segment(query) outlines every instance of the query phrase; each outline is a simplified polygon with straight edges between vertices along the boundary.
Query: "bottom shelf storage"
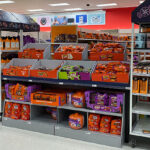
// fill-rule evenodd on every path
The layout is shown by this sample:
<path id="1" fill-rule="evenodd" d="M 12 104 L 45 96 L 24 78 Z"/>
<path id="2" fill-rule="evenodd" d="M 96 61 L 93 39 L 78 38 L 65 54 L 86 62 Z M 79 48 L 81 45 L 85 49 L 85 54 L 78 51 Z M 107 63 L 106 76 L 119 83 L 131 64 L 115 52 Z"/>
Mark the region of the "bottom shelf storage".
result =
<path id="1" fill-rule="evenodd" d="M 35 120 L 28 121 L 20 120 L 16 120 L 9 118 L 3 117 L 2 120 L 2 125 L 5 126 L 9 127 L 18 128 L 20 129 L 32 131 L 46 134 L 54 135 L 55 125 L 56 122 L 51 119 L 48 119 L 44 117 L 33 119 Z"/>
<path id="2" fill-rule="evenodd" d="M 150 138 L 150 118 L 143 118 L 145 119 L 140 119 L 135 125 L 135 127 L 134 127 L 132 132 L 131 135 L 134 135 L 143 137 Z M 143 132 L 144 130 L 147 131 L 149 131 L 149 133 L 145 133 Z"/>
<path id="3" fill-rule="evenodd" d="M 2 125 L 4 126 L 16 128 L 27 130 L 32 130 L 31 125 L 31 121 L 18 120 L 10 119 L 12 118 L 3 117 L 2 120 Z"/>
<path id="4" fill-rule="evenodd" d="M 93 132 L 89 131 L 85 128 L 84 128 L 80 130 L 74 130 L 69 127 L 68 122 L 62 122 L 61 124 L 57 124 L 55 127 L 55 134 L 56 136 L 60 136 L 68 138 L 80 140 L 88 142 L 92 142 L 95 143 L 109 146 L 114 147 L 121 147 L 122 145 L 122 141 L 121 136 L 114 135 L 101 133 L 99 132 Z"/>

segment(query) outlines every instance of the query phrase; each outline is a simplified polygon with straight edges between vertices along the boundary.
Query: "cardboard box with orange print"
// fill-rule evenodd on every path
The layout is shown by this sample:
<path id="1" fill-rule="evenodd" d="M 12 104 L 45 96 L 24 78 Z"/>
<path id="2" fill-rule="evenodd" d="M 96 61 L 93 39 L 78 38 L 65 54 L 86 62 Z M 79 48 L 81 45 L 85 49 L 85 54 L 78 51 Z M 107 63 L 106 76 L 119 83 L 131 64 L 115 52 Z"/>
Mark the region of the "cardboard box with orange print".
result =
<path id="1" fill-rule="evenodd" d="M 66 104 L 66 93 L 64 92 L 58 92 L 42 91 L 37 91 L 39 92 L 32 93 L 31 96 L 31 102 L 32 104 L 36 104 L 48 106 L 61 106 L 65 104 Z"/>

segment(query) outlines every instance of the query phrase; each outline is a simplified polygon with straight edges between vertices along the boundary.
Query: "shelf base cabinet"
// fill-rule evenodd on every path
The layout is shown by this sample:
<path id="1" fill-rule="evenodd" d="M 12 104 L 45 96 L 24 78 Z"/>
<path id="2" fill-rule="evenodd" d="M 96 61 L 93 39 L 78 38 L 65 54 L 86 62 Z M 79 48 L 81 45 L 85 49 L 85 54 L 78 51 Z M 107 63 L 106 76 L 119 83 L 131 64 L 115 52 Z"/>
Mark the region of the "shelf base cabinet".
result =
<path id="1" fill-rule="evenodd" d="M 2 125 L 7 127 L 11 127 L 20 129 L 27 130 L 35 132 L 43 133 L 46 134 L 59 136 L 73 139 L 80 140 L 88 142 L 100 144 L 109 146 L 114 147 L 122 147 L 122 140 L 121 136 L 118 136 L 109 134 L 105 134 L 98 132 L 92 132 L 85 129 L 81 130 L 74 130 L 68 127 L 65 127 L 57 124 L 35 121 L 28 121 L 18 120 L 14 120 L 10 118 L 3 117 L 2 120 Z"/>
<path id="2" fill-rule="evenodd" d="M 98 132 L 93 132 L 86 130 L 88 131 L 84 130 L 74 130 L 68 127 L 64 127 L 57 125 L 55 127 L 55 135 L 58 136 L 69 138 L 73 139 L 80 140 L 93 143 L 100 144 L 113 147 L 120 147 L 118 148 L 122 147 L 121 136 L 117 136 L 109 134 L 105 134 Z"/>
<path id="3" fill-rule="evenodd" d="M 47 134 L 54 135 L 55 125 L 53 124 L 48 123 L 44 122 L 34 121 L 30 121 L 16 120 L 9 118 L 7 118 L 3 117 L 2 121 L 2 125 L 7 127 L 11 127 L 20 129 L 27 130 L 31 131 L 36 132 Z"/>

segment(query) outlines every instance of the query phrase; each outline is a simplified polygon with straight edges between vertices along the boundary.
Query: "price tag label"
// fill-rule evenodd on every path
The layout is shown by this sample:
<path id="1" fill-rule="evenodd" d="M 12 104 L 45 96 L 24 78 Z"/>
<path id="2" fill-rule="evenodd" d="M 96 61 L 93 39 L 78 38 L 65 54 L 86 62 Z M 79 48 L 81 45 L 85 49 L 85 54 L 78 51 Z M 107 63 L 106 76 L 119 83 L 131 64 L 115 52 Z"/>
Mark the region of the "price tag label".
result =
<path id="1" fill-rule="evenodd" d="M 89 132 L 85 133 L 88 135 L 91 135 L 91 133 Z"/>
<path id="2" fill-rule="evenodd" d="M 92 87 L 97 87 L 97 85 L 96 84 L 92 84 Z"/>
<path id="3" fill-rule="evenodd" d="M 32 80 L 27 80 L 30 82 L 32 82 Z"/>
<path id="4" fill-rule="evenodd" d="M 7 121 L 8 119 L 9 118 L 5 118 L 3 119 Z"/>
<path id="5" fill-rule="evenodd" d="M 92 112 L 91 110 L 91 113 L 95 113 L 97 112 L 93 110 Z"/>
<path id="6" fill-rule="evenodd" d="M 59 130 L 61 128 L 59 127 L 55 127 L 56 130 Z"/>
<path id="7" fill-rule="evenodd" d="M 3 78 L 3 80 L 7 80 L 7 78 Z"/>
<path id="8" fill-rule="evenodd" d="M 31 121 L 30 121 L 28 122 L 26 123 L 30 125 L 31 125 Z"/>
<path id="9" fill-rule="evenodd" d="M 63 82 L 59 82 L 59 85 L 64 85 L 64 83 Z"/>

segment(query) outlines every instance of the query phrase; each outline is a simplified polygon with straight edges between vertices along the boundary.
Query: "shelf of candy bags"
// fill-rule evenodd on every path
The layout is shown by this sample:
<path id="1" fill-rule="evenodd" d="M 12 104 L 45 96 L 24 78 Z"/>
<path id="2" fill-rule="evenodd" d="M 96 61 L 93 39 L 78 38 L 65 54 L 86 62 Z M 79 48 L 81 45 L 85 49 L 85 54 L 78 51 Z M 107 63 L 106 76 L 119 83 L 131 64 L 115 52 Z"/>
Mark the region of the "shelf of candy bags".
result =
<path id="1" fill-rule="evenodd" d="M 50 44 L 46 44 L 34 43 L 28 43 L 30 44 L 26 44 L 20 52 L 18 52 L 18 56 L 19 58 L 34 59 L 49 59 L 51 58 L 50 51 Z"/>
<path id="2" fill-rule="evenodd" d="M 38 60 L 25 59 L 21 59 L 16 58 L 12 59 L 9 63 L 5 65 L 3 69 L 2 68 L 3 75 L 10 76 L 14 76 L 29 77 L 30 75 L 30 71 L 37 61 Z"/>
<path id="3" fill-rule="evenodd" d="M 95 39 L 96 40 L 112 41 L 115 41 L 120 42 L 118 41 L 125 42 L 131 42 L 131 36 L 115 36 L 110 34 L 102 33 L 98 34 L 100 33 L 89 33 L 78 31 L 78 37 L 79 39 L 78 40 L 90 39 L 93 40 Z"/>
<path id="4" fill-rule="evenodd" d="M 72 80 L 91 80 L 91 73 L 92 73 L 94 68 L 96 64 L 96 62 L 92 61 L 94 62 L 86 61 L 66 61 L 62 67 L 60 69 L 58 75 L 59 79 Z"/>
<path id="5" fill-rule="evenodd" d="M 93 114 L 90 114 L 79 111 L 68 111 L 60 109 L 59 115 L 63 116 L 62 119 L 60 119 L 58 124 L 56 124 L 55 129 L 55 135 L 79 140 L 101 144 L 116 147 L 121 147 L 123 141 L 122 140 L 122 122 L 121 118 L 116 117 L 104 116 L 100 116 L 99 114 L 99 119 L 97 122 L 94 120 L 98 120 L 96 118 L 97 115 Z M 97 132 L 92 132 L 97 130 L 94 129 L 95 125 L 94 127 L 95 123 L 98 127 Z M 91 115 L 95 116 L 93 117 L 93 119 Z"/>
<path id="6" fill-rule="evenodd" d="M 94 45 L 92 49 L 89 50 L 89 58 L 90 60 L 99 61 L 124 61 L 125 59 L 125 45 L 117 44 L 119 43 L 98 43 Z"/>
<path id="7" fill-rule="evenodd" d="M 76 43 L 77 41 L 77 35 L 73 34 L 60 34 L 56 36 L 54 42 L 55 43 Z"/>
<path id="8" fill-rule="evenodd" d="M 23 84 L 16 83 L 18 84 L 11 83 L 7 83 L 6 85 L 5 83 L 5 88 L 6 96 L 8 99 L 17 101 L 26 102 L 30 102 L 31 100 L 31 93 L 36 92 L 34 91 L 40 90 L 40 86 L 36 85 L 32 85 L 28 86 Z"/>
<path id="9" fill-rule="evenodd" d="M 124 94 L 122 93 L 113 93 L 115 92 L 110 93 L 104 92 L 90 91 L 86 91 L 85 94 L 86 105 L 87 107 L 88 108 L 98 111 L 110 112 L 115 113 L 122 113 L 123 108 Z"/>
<path id="10" fill-rule="evenodd" d="M 13 119 L 18 120 L 26 120 L 24 121 L 30 120 L 30 105 L 24 104 L 15 103 L 11 102 L 5 102 L 4 115 L 4 117 Z"/>
<path id="11" fill-rule="evenodd" d="M 119 62 L 98 62 L 93 73 L 92 74 L 92 81 L 108 82 L 123 83 L 129 83 L 129 72 L 130 66 L 129 68 L 129 63 Z"/>
<path id="12" fill-rule="evenodd" d="M 61 67 L 64 63 L 63 61 L 59 60 L 39 60 L 39 62 L 38 60 L 34 66 L 30 71 L 30 76 L 33 77 L 42 78 L 46 78 L 57 79 L 58 77 L 58 72 Z"/>
<path id="13" fill-rule="evenodd" d="M 116 92 L 109 93 L 105 91 L 104 92 L 92 91 L 86 91 L 80 90 L 82 91 L 73 91 L 67 92 L 67 104 L 63 106 L 61 106 L 58 108 L 69 110 L 80 111 L 84 112 L 101 114 L 106 115 L 122 117 L 123 109 L 124 94 L 122 93 L 114 93 Z"/>
<path id="14" fill-rule="evenodd" d="M 122 122 L 121 118 L 112 117 L 108 116 L 102 116 L 98 114 L 89 114 L 88 119 L 88 130 L 93 131 L 110 134 L 117 135 L 121 135 L 122 123 Z"/>
<path id="15" fill-rule="evenodd" d="M 66 45 L 62 44 L 64 45 L 60 45 L 56 50 L 54 53 L 54 59 L 65 60 L 87 60 L 88 58 L 88 45 L 86 44 L 64 44 Z"/>
<path id="16" fill-rule="evenodd" d="M 59 60 L 40 60 L 38 61 L 37 61 L 33 68 L 30 71 L 30 76 L 33 77 L 42 78 L 46 78 L 57 79 L 58 77 L 58 72 L 61 67 L 64 63 L 63 61 Z"/>

